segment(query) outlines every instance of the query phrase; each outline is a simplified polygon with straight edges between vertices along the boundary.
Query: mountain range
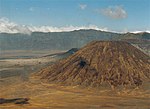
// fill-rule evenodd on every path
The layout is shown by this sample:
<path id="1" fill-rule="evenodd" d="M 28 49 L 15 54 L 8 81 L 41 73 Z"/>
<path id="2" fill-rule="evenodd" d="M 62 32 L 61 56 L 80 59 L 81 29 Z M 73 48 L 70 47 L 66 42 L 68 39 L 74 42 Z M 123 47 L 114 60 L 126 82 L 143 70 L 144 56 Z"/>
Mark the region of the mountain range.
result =
<path id="1" fill-rule="evenodd" d="M 88 43 L 95 40 L 122 40 L 132 43 L 130 44 L 134 44 L 139 48 L 140 48 L 146 52 L 149 52 L 150 50 L 150 33 L 142 32 L 144 33 L 123 33 L 125 34 L 109 32 L 95 30 L 89 29 L 91 30 L 78 30 L 67 32 L 50 32 L 46 33 L 40 32 L 34 32 L 29 35 L 30 34 L 12 33 L 0 33 L 0 47 L 1 51 L 6 50 L 67 50 L 73 48 L 80 48 L 87 44 Z"/>

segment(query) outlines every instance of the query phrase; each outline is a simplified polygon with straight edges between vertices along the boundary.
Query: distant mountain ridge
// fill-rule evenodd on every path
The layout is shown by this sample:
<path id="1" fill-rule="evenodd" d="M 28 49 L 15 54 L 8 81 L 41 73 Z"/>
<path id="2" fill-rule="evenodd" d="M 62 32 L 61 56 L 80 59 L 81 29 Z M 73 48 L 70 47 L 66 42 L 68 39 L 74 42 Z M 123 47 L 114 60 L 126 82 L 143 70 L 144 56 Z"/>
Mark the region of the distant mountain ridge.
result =
<path id="1" fill-rule="evenodd" d="M 71 55 L 78 51 L 80 49 L 76 48 L 73 48 L 65 52 L 56 53 L 43 56 L 41 57 L 54 57 L 58 59 L 62 59 L 66 58 Z"/>
<path id="2" fill-rule="evenodd" d="M 127 33 L 122 35 L 121 39 L 139 39 L 146 40 L 150 40 L 150 33 L 144 32 L 140 32 L 142 33 Z"/>
<path id="3" fill-rule="evenodd" d="M 50 32 L 46 33 L 38 32 L 34 32 L 30 35 L 18 33 L 13 34 L 5 33 L 0 33 L 0 49 L 3 50 L 44 50 L 67 50 L 73 48 L 80 48 L 90 42 L 96 40 L 125 40 L 130 42 L 132 40 L 136 40 L 144 41 L 144 43 L 142 42 L 143 45 L 145 42 L 146 41 L 150 42 L 150 33 L 135 33 L 137 34 L 132 33 L 128 33 L 124 34 L 108 32 L 102 31 L 94 30 L 90 29 L 92 30 L 77 30 L 69 32 Z"/>

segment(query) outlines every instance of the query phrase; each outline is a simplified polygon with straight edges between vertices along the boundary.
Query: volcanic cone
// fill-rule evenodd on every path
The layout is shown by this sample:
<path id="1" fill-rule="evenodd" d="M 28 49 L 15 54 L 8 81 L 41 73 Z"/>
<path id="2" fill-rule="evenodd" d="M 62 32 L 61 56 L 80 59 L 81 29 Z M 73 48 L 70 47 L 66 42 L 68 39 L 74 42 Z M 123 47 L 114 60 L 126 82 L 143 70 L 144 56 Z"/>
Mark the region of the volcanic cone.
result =
<path id="1" fill-rule="evenodd" d="M 145 80 L 150 80 L 150 65 L 149 56 L 148 56 L 130 44 L 126 42 L 118 41 L 95 41 L 88 44 L 72 55 L 66 59 L 62 60 L 59 62 L 44 69 L 37 73 L 37 74 L 41 79 L 45 80 L 50 83 L 56 83 L 66 85 L 77 85 L 95 87 L 99 87 L 105 84 L 112 87 L 127 86 L 137 87 L 141 85 L 142 85 Z"/>

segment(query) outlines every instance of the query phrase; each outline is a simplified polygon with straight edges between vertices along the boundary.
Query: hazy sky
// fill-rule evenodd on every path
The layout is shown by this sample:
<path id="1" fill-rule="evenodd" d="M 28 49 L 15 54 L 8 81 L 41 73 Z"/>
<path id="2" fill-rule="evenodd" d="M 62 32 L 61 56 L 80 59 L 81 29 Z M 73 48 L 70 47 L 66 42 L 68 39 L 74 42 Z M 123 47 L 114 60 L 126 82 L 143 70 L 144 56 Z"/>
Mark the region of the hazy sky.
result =
<path id="1" fill-rule="evenodd" d="M 106 29 L 108 30 L 121 32 L 132 31 L 150 31 L 150 0 L 0 0 L 0 21 L 1 27 L 0 26 L 1 29 L 4 24 L 3 28 L 4 30 L 5 23 L 11 23 L 17 25 L 24 25 L 38 27 L 45 26 L 49 27 L 48 26 L 57 28 L 64 27 L 87 27 L 90 25 L 94 26 L 98 28 Z M 6 21 L 3 20 L 8 20 Z M 9 25 L 11 24 L 6 24 Z"/>

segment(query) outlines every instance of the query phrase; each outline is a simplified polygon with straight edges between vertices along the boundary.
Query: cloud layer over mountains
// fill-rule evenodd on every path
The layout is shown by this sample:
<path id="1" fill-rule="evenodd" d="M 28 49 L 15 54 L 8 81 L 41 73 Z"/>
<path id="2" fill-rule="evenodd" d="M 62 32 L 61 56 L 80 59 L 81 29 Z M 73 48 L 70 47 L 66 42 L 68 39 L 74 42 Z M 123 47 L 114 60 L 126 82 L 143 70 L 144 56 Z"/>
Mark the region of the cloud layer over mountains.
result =
<path id="1" fill-rule="evenodd" d="M 10 21 L 9 19 L 5 18 L 0 18 L 0 33 L 16 33 L 31 34 L 33 32 L 65 32 L 77 30 L 84 29 L 89 30 L 87 29 L 92 29 L 97 30 L 106 31 L 118 33 L 130 32 L 133 33 L 146 32 L 150 33 L 150 31 L 148 30 L 143 30 L 145 31 L 140 30 L 134 31 L 125 31 L 119 32 L 113 31 L 109 29 L 106 27 L 101 28 L 95 25 L 81 26 L 71 26 L 73 25 L 61 27 L 47 26 L 34 26 L 20 25 L 16 23 Z"/>
<path id="2" fill-rule="evenodd" d="M 70 31 L 84 29 L 93 29 L 98 30 L 107 31 L 107 28 L 100 28 L 94 25 L 82 26 L 69 26 L 61 27 L 45 26 L 38 26 L 40 27 L 34 26 L 18 25 L 19 24 L 10 21 L 9 19 L 5 18 L 0 18 L 0 33 L 19 33 L 30 34 L 32 32 L 38 32 L 36 31 L 41 32 L 57 32 Z"/>

